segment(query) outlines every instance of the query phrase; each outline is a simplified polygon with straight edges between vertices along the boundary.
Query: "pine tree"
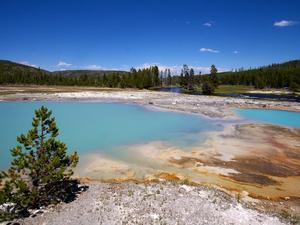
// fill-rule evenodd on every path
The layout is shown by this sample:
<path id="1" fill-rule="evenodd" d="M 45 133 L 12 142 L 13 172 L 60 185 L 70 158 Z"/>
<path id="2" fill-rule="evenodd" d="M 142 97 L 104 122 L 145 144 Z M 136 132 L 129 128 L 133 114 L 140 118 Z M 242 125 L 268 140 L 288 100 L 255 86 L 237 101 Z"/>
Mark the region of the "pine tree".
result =
<path id="1" fill-rule="evenodd" d="M 170 69 L 168 69 L 167 76 L 167 85 L 170 86 L 172 85 L 172 79 Z"/>
<path id="2" fill-rule="evenodd" d="M 164 86 L 164 72 L 162 71 L 160 71 L 160 85 L 161 87 Z"/>
<path id="3" fill-rule="evenodd" d="M 180 75 L 179 82 L 180 86 L 183 87 L 184 87 L 185 81 L 184 82 L 183 70 L 182 70 Z"/>
<path id="4" fill-rule="evenodd" d="M 71 189 L 73 188 L 71 178 L 73 171 L 78 161 L 78 156 L 76 152 L 67 156 L 67 146 L 62 142 L 56 139 L 59 133 L 56 125 L 55 118 L 51 116 L 53 113 L 43 106 L 35 111 L 35 116 L 32 121 L 32 127 L 27 134 L 23 134 L 17 137 L 17 141 L 21 143 L 11 150 L 11 154 L 13 158 L 10 169 L 6 172 L 1 172 L 0 177 L 0 183 L 3 187 L 0 191 L 0 204 L 7 202 L 11 202 L 16 204 L 14 210 L 16 214 L 23 214 L 31 208 L 35 208 L 52 203 L 66 200 L 72 193 Z"/>
<path id="5" fill-rule="evenodd" d="M 189 66 L 185 64 L 183 65 L 182 74 L 183 74 L 182 77 L 183 75 L 182 79 L 183 77 L 182 81 L 183 85 L 182 86 L 186 87 L 188 86 L 188 82 L 190 73 L 190 71 L 188 67 Z"/>
<path id="6" fill-rule="evenodd" d="M 153 77 L 153 86 L 159 86 L 160 84 L 159 70 L 158 66 L 154 66 L 149 69 L 151 70 Z"/>
<path id="7" fill-rule="evenodd" d="M 217 69 L 214 64 L 213 66 L 212 64 L 210 73 L 211 75 L 211 81 L 214 87 L 216 88 L 218 85 L 218 84 Z"/>
<path id="8" fill-rule="evenodd" d="M 195 89 L 194 88 L 194 73 L 195 75 L 194 70 L 195 69 L 191 68 L 190 71 L 188 79 L 188 88 L 191 90 Z"/>

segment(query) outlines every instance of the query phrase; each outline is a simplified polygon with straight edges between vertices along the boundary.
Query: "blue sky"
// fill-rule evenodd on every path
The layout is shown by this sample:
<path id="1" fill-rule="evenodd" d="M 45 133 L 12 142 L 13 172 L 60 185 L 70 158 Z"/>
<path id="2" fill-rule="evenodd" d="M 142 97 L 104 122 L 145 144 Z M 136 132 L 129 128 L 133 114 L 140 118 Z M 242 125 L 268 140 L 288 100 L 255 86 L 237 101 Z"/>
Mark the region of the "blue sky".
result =
<path id="1" fill-rule="evenodd" d="M 203 1 L 199 0 L 172 1 L 166 0 L 122 0 L 98 1 L 86 0 L 82 1 L 52 0 L 35 1 L 31 0 L 2 0 L 0 4 L 0 58 L 37 66 L 50 70 L 75 69 L 127 69 L 131 67 L 141 67 L 156 64 L 162 68 L 169 67 L 175 72 L 185 63 L 205 72 L 211 64 L 215 64 L 220 69 L 245 68 L 258 66 L 300 58 L 300 0 L 281 0 L 254 0 L 250 1 L 244 0 Z"/>

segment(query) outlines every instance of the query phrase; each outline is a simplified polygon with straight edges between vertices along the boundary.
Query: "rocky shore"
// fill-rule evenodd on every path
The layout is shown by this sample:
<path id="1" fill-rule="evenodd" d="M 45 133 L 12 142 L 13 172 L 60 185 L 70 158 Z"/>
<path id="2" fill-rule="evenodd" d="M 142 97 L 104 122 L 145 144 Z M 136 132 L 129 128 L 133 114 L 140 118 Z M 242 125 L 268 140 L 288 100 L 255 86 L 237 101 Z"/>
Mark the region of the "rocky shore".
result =
<path id="1" fill-rule="evenodd" d="M 52 224 L 59 225 L 71 225 L 76 224 L 80 225 L 99 224 L 208 224 L 213 225 L 226 224 L 253 225 L 258 224 L 273 225 L 288 224 L 289 221 L 270 214 L 266 214 L 252 209 L 252 205 L 241 203 L 236 199 L 221 191 L 203 186 L 193 186 L 182 184 L 166 182 L 143 184 L 130 183 L 91 183 L 87 184 L 89 187 L 87 191 L 78 196 L 76 200 L 68 204 L 63 203 L 53 207 L 42 210 L 36 211 L 34 217 L 30 217 L 25 219 L 14 221 L 22 224 L 27 225 L 48 225 Z"/>
<path id="2" fill-rule="evenodd" d="M 114 101 L 132 103 L 155 106 L 161 109 L 165 109 L 184 112 L 194 113 L 204 115 L 211 118 L 220 118 L 224 119 L 229 118 L 234 118 L 235 116 L 231 109 L 238 108 L 257 108 L 276 109 L 294 111 L 300 112 L 300 103 L 294 102 L 287 102 L 264 100 L 235 98 L 229 97 L 210 96 L 198 95 L 192 95 L 144 90 L 118 89 L 83 88 L 77 87 L 63 87 L 25 86 L 0 86 L 0 101 L 74 101 Z"/>

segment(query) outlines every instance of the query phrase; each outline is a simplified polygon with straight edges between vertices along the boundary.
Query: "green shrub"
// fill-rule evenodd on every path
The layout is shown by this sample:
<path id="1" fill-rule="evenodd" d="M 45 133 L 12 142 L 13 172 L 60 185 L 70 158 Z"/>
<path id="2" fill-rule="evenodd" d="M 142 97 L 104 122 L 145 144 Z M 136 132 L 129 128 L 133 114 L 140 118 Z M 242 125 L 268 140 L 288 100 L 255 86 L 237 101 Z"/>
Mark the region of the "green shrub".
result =
<path id="1" fill-rule="evenodd" d="M 291 91 L 296 92 L 300 91 L 300 87 L 297 83 L 293 82 L 291 82 L 290 87 L 289 87 Z"/>
<path id="2" fill-rule="evenodd" d="M 0 173 L 0 205 L 7 203 L 13 203 L 14 207 L 7 213 L 4 209 L 0 210 L 0 216 L 2 220 L 13 217 L 28 215 L 28 210 L 54 203 L 67 200 L 77 182 L 71 180 L 73 170 L 77 164 L 78 160 L 78 156 L 76 152 L 70 155 L 66 153 L 67 147 L 63 142 L 56 140 L 58 133 L 58 129 L 55 122 L 55 118 L 50 115 L 53 113 L 43 106 L 35 112 L 35 116 L 32 121 L 32 127 L 27 134 L 23 134 L 17 137 L 18 144 L 11 152 L 13 159 L 11 166 L 8 171 Z"/>
<path id="3" fill-rule="evenodd" d="M 214 93 L 214 85 L 210 82 L 204 82 L 202 85 L 202 93 L 208 95 L 210 95 Z"/>

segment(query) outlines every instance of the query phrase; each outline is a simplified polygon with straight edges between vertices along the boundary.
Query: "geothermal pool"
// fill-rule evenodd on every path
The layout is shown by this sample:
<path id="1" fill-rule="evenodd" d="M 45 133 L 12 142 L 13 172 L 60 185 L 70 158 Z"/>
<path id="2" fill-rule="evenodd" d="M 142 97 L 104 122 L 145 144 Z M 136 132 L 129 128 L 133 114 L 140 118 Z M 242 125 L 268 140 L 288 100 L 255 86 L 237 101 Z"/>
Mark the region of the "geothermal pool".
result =
<path id="1" fill-rule="evenodd" d="M 59 139 L 66 143 L 70 152 L 76 150 L 79 154 L 79 163 L 75 171 L 75 176 L 104 180 L 122 181 L 131 180 L 176 179 L 186 179 L 199 183 L 220 185 L 231 190 L 245 190 L 255 196 L 270 197 L 294 196 L 300 197 L 298 187 L 300 183 L 300 154 L 299 150 L 300 142 L 300 129 L 287 129 L 291 128 L 300 128 L 300 113 L 271 110 L 235 109 L 236 119 L 232 120 L 216 120 L 192 114 L 158 110 L 154 107 L 147 107 L 134 104 L 90 102 L 0 102 L 0 171 L 9 168 L 11 158 L 9 150 L 17 145 L 16 136 L 25 133 L 31 128 L 31 122 L 35 110 L 43 105 L 52 110 L 60 131 Z"/>
<path id="2" fill-rule="evenodd" d="M 34 110 L 44 105 L 53 111 L 53 115 L 56 119 L 57 124 L 60 131 L 59 139 L 63 141 L 67 144 L 69 151 L 76 150 L 82 155 L 88 153 L 103 153 L 113 157 L 122 158 L 122 147 L 130 145 L 140 144 L 155 141 L 161 141 L 170 142 L 183 148 L 202 141 L 206 138 L 204 132 L 221 129 L 221 126 L 209 120 L 202 117 L 188 114 L 169 112 L 163 112 L 133 104 L 109 103 L 83 102 L 2 102 L 0 105 L 0 122 L 1 126 L 0 133 L 0 169 L 7 168 L 11 159 L 9 149 L 13 148 L 17 143 L 16 138 L 19 134 L 26 133 L 31 127 L 31 122 L 34 115 Z M 203 132 L 203 136 L 198 134 Z"/>
<path id="3" fill-rule="evenodd" d="M 31 122 L 35 110 L 43 105 L 52 110 L 60 131 L 59 139 L 66 143 L 70 152 L 77 150 L 80 157 L 79 164 L 75 172 L 75 176 L 88 177 L 107 180 L 118 178 L 145 179 L 150 175 L 166 172 L 187 177 L 198 182 L 214 183 L 223 185 L 228 183 L 228 175 L 231 179 L 242 171 L 239 165 L 230 165 L 239 157 L 253 154 L 252 151 L 259 149 L 260 156 L 269 151 L 265 149 L 274 149 L 285 145 L 275 143 L 276 140 L 282 140 L 281 136 L 277 138 L 272 137 L 278 134 L 290 135 L 293 141 L 289 141 L 290 147 L 282 147 L 276 151 L 296 149 L 288 155 L 297 154 L 298 138 L 297 134 L 286 130 L 261 139 L 262 135 L 267 134 L 265 129 L 286 129 L 281 127 L 264 128 L 255 126 L 245 127 L 244 136 L 239 136 L 241 129 L 237 133 L 226 129 L 236 124 L 255 123 L 264 123 L 296 128 L 300 128 L 300 113 L 272 110 L 240 109 L 235 110 L 237 120 L 215 120 L 192 114 L 158 110 L 153 107 L 149 107 L 133 104 L 93 102 L 0 102 L 0 170 L 9 168 L 11 158 L 9 150 L 17 145 L 16 136 L 27 132 L 31 127 Z M 244 179 L 237 176 L 236 180 Z M 254 134 L 250 133 L 255 129 Z M 255 141 L 255 148 L 252 147 Z"/>
<path id="4" fill-rule="evenodd" d="M 235 111 L 241 116 L 241 117 L 246 119 L 249 121 L 271 124 L 282 126 L 297 128 L 300 128 L 300 114 L 299 112 L 295 112 L 276 110 L 252 109 L 239 109 Z"/>

